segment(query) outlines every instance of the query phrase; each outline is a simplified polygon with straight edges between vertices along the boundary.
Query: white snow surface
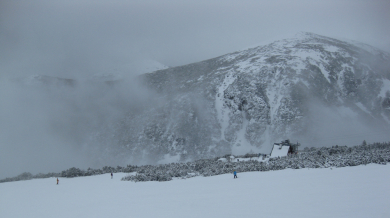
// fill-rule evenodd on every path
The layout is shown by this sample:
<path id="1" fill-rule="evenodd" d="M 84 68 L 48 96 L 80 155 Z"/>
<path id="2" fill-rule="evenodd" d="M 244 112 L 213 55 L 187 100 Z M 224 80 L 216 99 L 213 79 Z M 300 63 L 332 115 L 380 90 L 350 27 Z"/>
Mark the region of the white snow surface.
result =
<path id="1" fill-rule="evenodd" d="M 163 159 L 157 162 L 159 164 L 166 164 L 175 162 L 179 162 L 180 158 L 180 155 L 171 156 L 170 154 L 165 154 Z"/>
<path id="2" fill-rule="evenodd" d="M 0 184 L 0 217 L 37 217 L 44 218 L 81 217 L 85 218 L 130 217 L 142 218 L 147 217 L 171 218 L 178 217 L 196 218 L 221 217 L 299 217 L 304 218 L 321 217 L 344 218 L 390 217 L 389 197 L 390 165 L 381 165 L 371 164 L 366 166 L 362 166 L 338 168 L 302 169 L 296 170 L 291 169 L 276 171 L 238 173 L 238 179 L 233 179 L 233 174 L 228 174 L 209 177 L 196 177 L 184 180 L 178 179 L 167 182 L 141 182 L 137 183 L 119 180 L 126 173 L 115 173 L 112 180 L 109 174 L 95 176 L 74 178 L 60 178 L 59 185 L 56 185 L 56 178 L 38 179 Z"/>
<path id="3" fill-rule="evenodd" d="M 357 105 L 361 110 L 370 115 L 371 115 L 371 113 L 361 102 L 358 102 L 354 104 Z"/>
<path id="4" fill-rule="evenodd" d="M 224 102 L 224 91 L 235 81 L 235 77 L 233 74 L 233 72 L 229 72 L 229 73 L 225 75 L 224 81 L 220 87 L 218 87 L 218 91 L 216 95 L 216 100 L 215 104 L 217 113 L 218 121 L 220 122 L 221 128 L 221 139 L 225 141 L 225 134 L 224 136 L 225 131 L 229 124 L 229 110 L 225 107 Z"/>
<path id="5" fill-rule="evenodd" d="M 288 146 L 274 145 L 271 153 L 271 158 L 276 157 L 282 157 L 287 156 L 289 148 L 291 147 Z"/>
<path id="6" fill-rule="evenodd" d="M 385 98 L 386 96 L 386 92 L 390 92 L 390 80 L 386 79 L 384 79 L 383 82 L 384 82 L 379 95 L 380 97 Z"/>
<path id="7" fill-rule="evenodd" d="M 244 154 L 249 152 L 247 151 L 251 151 L 257 153 L 259 152 L 259 148 L 256 147 L 251 145 L 251 143 L 247 140 L 245 135 L 247 127 L 249 123 L 248 119 L 246 117 L 244 112 L 242 112 L 243 119 L 243 123 L 241 128 L 237 133 L 237 139 L 236 139 L 234 144 L 231 149 L 233 154 Z"/>

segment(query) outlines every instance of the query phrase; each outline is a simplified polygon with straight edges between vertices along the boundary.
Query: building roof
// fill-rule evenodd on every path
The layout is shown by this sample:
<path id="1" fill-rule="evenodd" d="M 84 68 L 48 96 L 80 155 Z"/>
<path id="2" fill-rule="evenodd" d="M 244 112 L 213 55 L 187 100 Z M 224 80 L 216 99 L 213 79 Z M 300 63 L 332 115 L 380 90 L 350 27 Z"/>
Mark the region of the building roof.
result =
<path id="1" fill-rule="evenodd" d="M 290 146 L 276 145 L 275 143 L 271 152 L 270 158 L 271 156 L 271 158 L 276 157 L 280 157 L 287 156 Z"/>

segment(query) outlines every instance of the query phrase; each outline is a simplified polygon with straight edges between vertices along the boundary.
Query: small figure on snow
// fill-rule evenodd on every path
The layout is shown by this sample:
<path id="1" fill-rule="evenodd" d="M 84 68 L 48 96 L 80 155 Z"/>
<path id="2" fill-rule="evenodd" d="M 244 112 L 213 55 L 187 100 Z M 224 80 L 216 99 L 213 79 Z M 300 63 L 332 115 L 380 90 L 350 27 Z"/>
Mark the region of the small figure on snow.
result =
<path id="1" fill-rule="evenodd" d="M 234 173 L 234 178 L 237 178 L 237 174 L 235 170 Z"/>
<path id="2" fill-rule="evenodd" d="M 113 179 L 113 173 L 111 173 L 111 179 Z"/>
<path id="3" fill-rule="evenodd" d="M 57 177 L 57 186 L 59 183 L 59 179 Z"/>

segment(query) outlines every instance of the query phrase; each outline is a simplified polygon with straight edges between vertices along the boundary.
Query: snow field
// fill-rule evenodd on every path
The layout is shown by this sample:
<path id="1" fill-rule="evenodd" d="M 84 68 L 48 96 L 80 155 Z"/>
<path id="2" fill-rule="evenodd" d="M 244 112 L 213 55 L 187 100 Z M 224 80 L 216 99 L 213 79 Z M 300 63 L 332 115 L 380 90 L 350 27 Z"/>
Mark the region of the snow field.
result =
<path id="1" fill-rule="evenodd" d="M 167 182 L 135 182 L 119 181 L 126 173 L 116 173 L 113 180 L 108 174 L 86 177 L 70 178 L 60 178 L 60 184 L 56 186 L 56 178 L 41 179 L 4 183 L 0 184 L 0 217 L 84 217 L 181 217 L 307 217 L 390 217 L 389 198 L 390 165 L 371 165 L 354 167 L 287 170 L 260 172 L 238 173 L 238 179 L 233 179 L 233 174 L 228 174 L 209 177 L 196 177 L 184 180 L 178 179 Z"/>

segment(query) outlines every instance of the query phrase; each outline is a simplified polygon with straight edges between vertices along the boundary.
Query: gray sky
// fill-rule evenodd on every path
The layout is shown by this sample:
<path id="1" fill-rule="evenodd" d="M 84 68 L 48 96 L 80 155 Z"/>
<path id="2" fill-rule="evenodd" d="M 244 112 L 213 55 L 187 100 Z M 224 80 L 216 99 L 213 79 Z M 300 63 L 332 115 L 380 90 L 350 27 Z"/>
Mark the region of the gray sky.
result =
<path id="1" fill-rule="evenodd" d="M 17 76 L 21 75 L 42 74 L 78 78 L 112 70 L 119 66 L 145 59 L 152 59 L 169 66 L 178 66 L 211 58 L 265 42 L 293 35 L 301 30 L 327 36 L 351 39 L 369 44 L 390 52 L 390 12 L 390 1 L 372 0 L 337 0 L 315 1 L 311 0 L 251 1 L 209 0 L 205 1 L 153 0 L 132 1 L 116 0 L 107 1 L 91 0 L 46 1 L 42 0 L 1 0 L 0 6 L 0 75 Z"/>

